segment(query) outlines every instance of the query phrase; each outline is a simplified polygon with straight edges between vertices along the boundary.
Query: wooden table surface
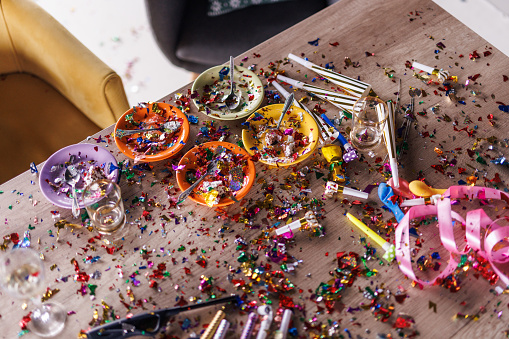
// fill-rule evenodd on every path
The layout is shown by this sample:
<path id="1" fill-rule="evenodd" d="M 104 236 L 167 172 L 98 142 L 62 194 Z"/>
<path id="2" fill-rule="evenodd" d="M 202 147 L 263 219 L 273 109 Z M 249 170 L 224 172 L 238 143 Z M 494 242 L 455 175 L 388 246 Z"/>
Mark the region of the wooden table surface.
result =
<path id="1" fill-rule="evenodd" d="M 178 195 L 176 181 L 169 161 L 154 162 L 149 170 L 134 170 L 135 176 L 129 181 L 124 174 L 120 180 L 130 231 L 119 249 L 111 255 L 87 228 L 61 230 L 58 238 L 55 222 L 61 219 L 72 220 L 71 212 L 53 205 L 44 198 L 38 184 L 38 176 L 28 171 L 0 186 L 0 213 L 4 238 L 30 230 L 32 248 L 44 254 L 48 288 L 60 290 L 51 299 L 63 303 L 70 312 L 62 338 L 73 338 L 102 321 L 186 302 L 191 303 L 236 293 L 245 297 L 244 311 L 229 305 L 227 316 L 234 330 L 228 333 L 228 338 L 237 338 L 252 307 L 271 301 L 275 314 L 281 301 L 295 303 L 294 324 L 300 337 L 314 337 L 336 326 L 337 337 L 376 338 L 379 334 L 398 338 L 397 319 L 403 315 L 413 318 L 414 326 L 403 331 L 403 335 L 427 338 L 493 338 L 506 336 L 508 313 L 506 295 L 495 295 L 493 286 L 471 267 L 459 276 L 460 290 L 454 293 L 442 286 L 419 288 L 403 275 L 394 261 L 390 266 L 376 256 L 368 257 L 364 265 L 376 275 L 359 274 L 335 299 L 332 313 L 328 313 L 324 301 L 318 301 L 314 291 L 323 283 L 329 282 L 337 266 L 336 253 L 346 251 L 365 256 L 366 248 L 360 243 L 361 233 L 350 224 L 343 213 L 349 212 L 363 220 L 385 237 L 394 242 L 394 218 L 378 200 L 376 186 L 371 192 L 368 200 L 360 204 L 341 199 L 322 200 L 324 167 L 316 167 L 323 159 L 318 149 L 308 160 L 294 167 L 275 169 L 256 163 L 257 181 L 245 200 L 224 210 L 226 214 L 186 201 L 179 209 L 172 204 Z M 489 161 L 507 153 L 507 114 L 498 108 L 509 103 L 509 58 L 429 0 L 390 1 L 376 0 L 343 0 L 236 58 L 236 64 L 254 65 L 265 86 L 273 76 L 272 62 L 289 77 L 327 87 L 316 74 L 286 60 L 288 53 L 305 56 L 320 66 L 333 61 L 336 71 L 369 83 L 382 100 L 395 100 L 401 78 L 401 107 L 410 104 L 409 87 L 422 89 L 426 95 L 415 99 L 417 118 L 410 131 L 409 149 L 400 159 L 400 177 L 410 181 L 420 178 L 433 187 L 444 188 L 464 182 L 472 175 L 478 176 L 476 185 L 505 189 L 509 171 L 505 165 L 497 165 Z M 260 208 L 247 225 L 230 218 L 264 200 L 267 184 L 274 184 L 274 206 L 294 203 L 296 198 L 305 206 L 317 201 L 325 203 L 319 210 L 327 233 L 321 238 L 311 238 L 302 231 L 286 244 L 286 258 L 276 263 L 264 255 L 276 242 L 265 237 L 263 230 L 277 221 L 269 218 L 272 209 Z M 382 170 L 384 153 L 347 164 L 348 185 L 363 190 L 386 180 Z M 424 84 L 405 64 L 413 60 L 447 70 L 459 78 L 454 87 L 461 102 L 450 100 L 441 86 Z M 20 330 L 18 323 L 30 308 L 23 310 L 22 303 L 1 291 L 0 338 L 15 338 Z M 168 333 L 182 338 L 201 333 L 217 309 L 213 307 L 179 315 Z M 266 272 L 277 272 L 285 264 L 299 263 L 291 272 L 282 272 L 296 288 L 288 292 L 267 292 L 282 285 L 274 276 L 271 282 L 253 280 L 245 274 L 246 266 L 270 265 Z M 445 268 L 447 257 L 438 239 L 436 223 L 419 227 L 421 248 L 413 237 L 411 246 L 420 250 L 414 259 L 440 252 L 442 259 L 436 261 Z M 85 142 L 105 147 L 120 161 L 126 160 L 108 136 L 113 131 L 112 126 Z M 285 179 L 309 167 L 310 192 L 302 192 L 298 183 L 284 190 Z M 199 117 L 184 151 L 193 147 L 198 130 L 211 120 L 192 105 L 187 113 Z M 225 141 L 236 143 L 240 140 L 242 120 L 228 122 L 214 121 L 215 127 L 228 126 L 233 134 Z M 338 110 L 326 102 L 310 101 L 306 105 L 312 110 L 318 103 L 330 118 L 338 117 Z M 81 271 L 92 276 L 81 293 L 82 283 L 73 279 L 76 274 L 72 259 L 77 260 Z M 385 322 L 379 320 L 369 304 L 384 308 L 393 307 L 393 315 Z M 199 290 L 201 275 L 213 278 L 213 290 L 208 293 Z M 249 255 L 257 253 L 260 258 L 242 265 L 238 260 L 243 249 Z M 149 277 L 161 262 L 168 273 L 162 280 Z M 162 99 L 174 105 L 176 93 L 187 94 L 191 84 Z M 367 289 L 383 291 L 374 301 L 365 297 Z M 101 257 L 96 263 L 84 264 L 86 256 Z M 247 243 L 242 250 L 237 247 L 239 236 Z M 201 255 L 207 263 L 205 269 L 196 262 Z M 246 18 L 246 24 L 256 24 L 256 18 Z M 307 96 L 304 92 L 295 91 L 297 99 Z M 423 275 L 433 276 L 436 272 L 429 268 Z M 340 128 L 345 131 L 350 123 L 344 120 Z M 397 126 L 403 122 L 403 114 L 398 113 Z M 152 279 L 158 283 L 158 289 L 149 287 Z M 88 285 L 97 285 L 93 296 Z M 500 214 L 505 210 L 499 206 L 495 213 Z M 278 327 L 277 319 L 272 326 L 273 331 Z M 464 239 L 460 230 L 456 239 Z M 29 332 L 24 338 L 36 337 Z"/>

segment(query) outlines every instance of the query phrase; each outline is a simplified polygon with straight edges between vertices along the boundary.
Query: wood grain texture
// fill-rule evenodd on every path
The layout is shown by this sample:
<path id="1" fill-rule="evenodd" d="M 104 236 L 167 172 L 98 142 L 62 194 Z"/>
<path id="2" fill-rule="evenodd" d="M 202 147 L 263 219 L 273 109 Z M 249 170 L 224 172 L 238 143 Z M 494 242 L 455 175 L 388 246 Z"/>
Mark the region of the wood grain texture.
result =
<path id="1" fill-rule="evenodd" d="M 236 64 L 255 65 L 265 86 L 273 76 L 268 63 L 282 61 L 277 70 L 294 79 L 310 82 L 317 74 L 284 60 L 289 53 L 304 56 L 316 64 L 334 63 L 337 71 L 370 84 L 383 100 L 395 99 L 398 86 L 396 79 L 401 79 L 401 104 L 405 106 L 410 102 L 408 87 L 422 88 L 427 93 L 426 97 L 416 99 L 416 111 L 428 113 L 419 116 L 410 133 L 409 148 L 400 161 L 400 176 L 410 181 L 423 176 L 432 187 L 445 188 L 456 184 L 479 169 L 477 185 L 494 186 L 483 178 L 492 179 L 498 172 L 502 182 L 496 185 L 504 190 L 508 174 L 507 168 L 491 164 L 488 160 L 506 152 L 499 142 L 494 144 L 495 150 L 489 150 L 486 138 L 496 136 L 499 141 L 507 137 L 507 114 L 499 110 L 497 101 L 508 102 L 509 83 L 502 80 L 509 67 L 509 59 L 431 1 L 343 0 L 236 58 Z M 21 236 L 31 224 L 32 247 L 44 254 L 46 268 L 57 263 L 57 269 L 47 271 L 47 286 L 61 290 L 52 298 L 76 313 L 69 316 L 63 338 L 75 338 L 81 330 L 88 330 L 95 309 L 103 317 L 104 303 L 119 317 L 175 305 L 180 296 L 189 302 L 193 297 L 204 300 L 209 297 L 198 290 L 200 276 L 214 277 L 214 285 L 227 291 L 213 290 L 216 295 L 244 292 L 235 288 L 228 278 L 248 280 L 242 272 L 235 241 L 240 235 L 248 242 L 258 239 L 262 231 L 217 216 L 214 210 L 185 202 L 180 209 L 170 208 L 168 199 L 179 195 L 164 180 L 176 186 L 175 176 L 166 179 L 165 162 L 159 162 L 150 171 L 136 172 L 136 183 L 129 186 L 124 176 L 120 183 L 128 214 L 129 232 L 120 251 L 110 256 L 99 242 L 89 243 L 94 234 L 86 230 L 62 230 L 57 241 L 52 211 L 58 211 L 60 218 L 71 219 L 70 211 L 57 208 L 45 200 L 37 183 L 37 176 L 27 172 L 0 186 L 0 216 L 3 223 L 2 237 L 16 232 Z M 367 260 L 367 266 L 378 271 L 375 277 L 359 277 L 352 286 L 344 291 L 334 313 L 326 315 L 323 302 L 317 305 L 308 299 L 321 282 L 327 282 L 336 265 L 336 253 L 344 250 L 364 254 L 358 232 L 343 215 L 347 211 L 361 218 L 365 212 L 363 206 L 344 203 L 340 199 L 325 201 L 323 222 L 328 233 L 323 237 L 310 239 L 300 232 L 287 247 L 288 255 L 302 261 L 293 272 L 285 275 L 298 287 L 290 295 L 306 312 L 297 311 L 294 320 L 301 336 L 307 337 L 301 323 L 315 316 L 328 327 L 327 320 L 340 321 L 341 335 L 365 338 L 375 338 L 377 334 L 399 335 L 392 327 L 398 314 L 407 314 L 415 319 L 415 328 L 422 338 L 502 338 L 507 327 L 507 297 L 495 295 L 487 281 L 471 272 L 465 277 L 457 294 L 439 286 L 417 288 L 400 272 L 396 264 L 380 265 L 378 260 Z M 428 86 L 413 76 L 413 71 L 405 67 L 405 62 L 412 60 L 446 69 L 461 80 L 456 85 L 458 96 L 464 96 L 465 105 L 451 101 L 437 86 Z M 247 197 L 253 201 L 263 199 L 262 181 L 275 184 L 275 199 L 290 201 L 301 193 L 296 187 L 286 191 L 279 186 L 294 169 L 270 168 L 257 163 L 257 182 Z M 365 159 L 346 165 L 351 187 L 363 188 L 386 180 L 378 171 L 383 162 L 366 154 Z M 29 310 L 22 310 L 20 302 L 1 292 L 0 338 L 14 338 L 19 330 L 17 323 Z M 213 317 L 215 308 L 177 316 L 170 332 L 181 337 L 200 332 Z M 367 287 L 391 291 L 391 296 L 378 301 L 395 307 L 394 313 L 387 323 L 377 321 L 371 310 L 357 309 L 371 303 L 361 293 Z M 89 274 L 99 271 L 102 278 L 87 282 L 98 286 L 95 297 L 78 293 L 82 283 L 73 281 L 74 267 L 70 262 L 75 257 L 81 269 Z M 425 242 L 419 255 L 428 255 L 441 248 L 435 224 L 421 228 Z M 227 338 L 237 338 L 248 314 L 229 307 L 227 317 L 233 324 Z M 157 281 L 162 292 L 149 288 L 151 271 L 160 263 L 165 263 L 171 276 Z M 382 207 L 374 188 L 367 204 L 387 221 L 393 216 Z M 228 141 L 236 143 L 240 137 L 242 120 L 229 122 L 216 121 L 217 126 L 231 127 L 232 135 Z M 189 113 L 199 117 L 200 123 L 192 126 L 192 135 L 183 152 L 191 148 L 202 122 L 209 120 L 192 106 Z M 324 182 L 310 173 L 311 192 L 308 196 L 321 199 Z M 434 148 L 442 149 L 448 163 L 456 157 L 457 165 L 446 167 L 443 174 L 431 167 L 442 163 Z M 260 250 L 258 264 L 270 263 L 274 271 L 279 265 L 264 258 L 263 241 L 259 244 L 250 244 L 247 251 Z M 337 116 L 337 109 L 326 103 L 311 101 L 306 105 L 312 109 L 318 102 L 330 118 Z M 274 221 L 264 222 L 268 211 L 262 210 L 252 224 L 265 228 Z M 246 295 L 249 301 L 261 302 L 257 294 L 267 286 L 255 286 Z M 119 161 L 126 160 L 113 143 L 98 143 L 111 151 Z M 489 163 L 483 166 L 465 151 L 473 148 Z M 314 155 L 296 169 L 324 160 L 317 150 Z M 176 93 L 188 93 L 189 84 L 161 100 L 173 103 Z M 205 269 L 194 263 L 200 253 L 206 256 L 208 264 Z M 400 289 L 409 296 L 403 303 L 396 302 L 394 295 Z M 102 257 L 96 264 L 85 264 L 82 260 L 89 255 Z M 453 319 L 458 313 L 479 316 L 477 321 L 466 319 Z M 226 209 L 229 215 L 241 213 L 243 208 L 237 204 Z M 143 191 L 155 204 L 148 204 L 137 201 Z M 481 76 L 464 89 L 465 80 L 477 74 Z M 360 66 L 343 67 L 345 56 Z M 182 330 L 181 324 L 188 317 L 193 328 Z M 470 138 L 465 131 L 454 131 L 467 127 L 469 131 L 475 127 L 476 133 Z M 384 68 L 395 71 L 393 80 L 384 75 Z M 477 50 L 481 59 L 469 60 L 469 54 Z M 113 132 L 111 126 L 94 137 L 104 136 Z M 153 220 L 142 218 L 143 210 L 149 210 Z M 440 111 L 435 115 L 429 108 L 440 103 Z M 495 128 L 488 123 L 488 114 L 494 114 Z M 331 86 L 318 79 L 313 84 L 324 87 Z M 279 304 L 277 294 L 269 293 L 275 305 Z M 149 260 L 155 264 L 153 268 L 142 269 Z M 131 275 L 140 281 L 140 286 L 133 286 Z M 490 214 L 501 214 L 504 206 L 500 206 Z M 128 297 L 128 288 L 133 292 L 135 303 Z M 296 98 L 302 98 L 306 93 L 296 91 Z M 318 47 L 307 43 L 318 38 Z M 403 115 L 398 114 L 396 124 L 402 123 Z M 187 221 L 173 222 L 178 217 L 186 217 Z M 469 90 L 481 91 L 480 95 L 473 96 Z M 448 257 L 441 252 L 442 266 Z M 345 132 L 349 123 L 343 122 L 341 129 Z M 463 174 L 458 173 L 459 166 L 468 170 Z M 440 41 L 446 46 L 443 50 L 436 46 Z M 189 276 L 184 271 L 184 266 L 192 270 Z M 389 227 L 385 234 L 394 239 Z M 430 302 L 436 304 L 436 312 L 430 307 Z M 142 256 L 145 249 L 151 257 Z M 460 230 L 456 239 L 463 238 Z M 96 143 L 94 138 L 84 142 Z"/>

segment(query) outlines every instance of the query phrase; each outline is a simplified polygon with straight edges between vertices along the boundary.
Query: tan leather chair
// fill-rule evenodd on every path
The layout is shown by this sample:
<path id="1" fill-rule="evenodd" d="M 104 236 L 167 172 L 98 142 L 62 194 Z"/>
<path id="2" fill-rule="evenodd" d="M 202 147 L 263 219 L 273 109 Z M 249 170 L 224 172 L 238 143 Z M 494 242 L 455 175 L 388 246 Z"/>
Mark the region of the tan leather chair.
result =
<path id="1" fill-rule="evenodd" d="M 119 76 L 85 47 L 51 16 L 36 4 L 29 0 L 0 0 L 0 184 L 29 169 L 29 164 L 33 162 L 39 164 L 60 148 L 78 142 L 112 124 L 129 108 L 122 82 Z"/>

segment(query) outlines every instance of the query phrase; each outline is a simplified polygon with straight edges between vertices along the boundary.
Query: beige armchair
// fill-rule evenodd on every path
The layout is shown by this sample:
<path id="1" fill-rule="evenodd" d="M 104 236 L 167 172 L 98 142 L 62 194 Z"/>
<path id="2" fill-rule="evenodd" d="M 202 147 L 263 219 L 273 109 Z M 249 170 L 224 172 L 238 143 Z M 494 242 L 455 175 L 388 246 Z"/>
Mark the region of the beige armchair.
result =
<path id="1" fill-rule="evenodd" d="M 29 0 L 0 0 L 0 143 L 2 151 L 0 161 L 0 184 L 28 169 L 32 161 L 38 164 L 60 148 L 80 141 L 114 123 L 129 107 L 121 79 L 118 75 L 85 47 L 51 16 L 36 4 Z"/>

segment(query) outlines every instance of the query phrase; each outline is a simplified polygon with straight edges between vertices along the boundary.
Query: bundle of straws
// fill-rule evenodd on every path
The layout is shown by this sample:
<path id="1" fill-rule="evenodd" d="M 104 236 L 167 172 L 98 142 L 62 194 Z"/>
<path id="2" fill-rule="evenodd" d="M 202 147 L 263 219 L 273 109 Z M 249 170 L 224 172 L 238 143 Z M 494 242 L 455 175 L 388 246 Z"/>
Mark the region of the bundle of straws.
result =
<path id="1" fill-rule="evenodd" d="M 397 158 L 396 150 L 395 125 L 395 112 L 392 100 L 387 102 L 388 112 L 384 112 L 385 108 L 384 106 L 380 104 L 375 107 L 380 121 L 382 121 L 385 117 L 385 113 L 387 113 L 386 123 L 383 126 L 383 135 L 386 147 L 388 152 L 389 158 L 389 162 L 393 179 L 394 187 L 399 187 L 399 178 Z"/>

